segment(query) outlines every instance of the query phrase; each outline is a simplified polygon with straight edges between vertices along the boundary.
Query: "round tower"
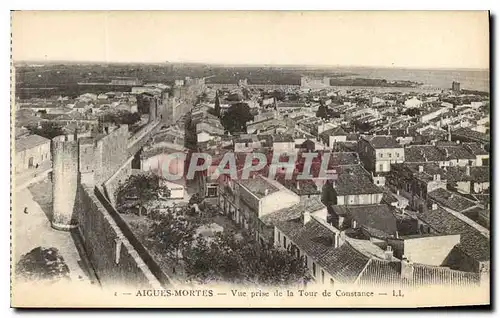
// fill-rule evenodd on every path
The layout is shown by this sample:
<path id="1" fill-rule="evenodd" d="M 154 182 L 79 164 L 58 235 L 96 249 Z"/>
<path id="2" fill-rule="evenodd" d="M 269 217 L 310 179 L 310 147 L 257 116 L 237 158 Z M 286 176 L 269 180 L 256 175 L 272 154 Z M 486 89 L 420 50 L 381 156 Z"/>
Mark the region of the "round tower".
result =
<path id="1" fill-rule="evenodd" d="M 66 231 L 76 228 L 77 222 L 75 205 L 78 183 L 78 142 L 74 135 L 66 135 L 55 137 L 52 141 L 52 149 L 53 169 L 52 173 L 53 193 L 53 212 L 51 224 L 54 229 Z"/>

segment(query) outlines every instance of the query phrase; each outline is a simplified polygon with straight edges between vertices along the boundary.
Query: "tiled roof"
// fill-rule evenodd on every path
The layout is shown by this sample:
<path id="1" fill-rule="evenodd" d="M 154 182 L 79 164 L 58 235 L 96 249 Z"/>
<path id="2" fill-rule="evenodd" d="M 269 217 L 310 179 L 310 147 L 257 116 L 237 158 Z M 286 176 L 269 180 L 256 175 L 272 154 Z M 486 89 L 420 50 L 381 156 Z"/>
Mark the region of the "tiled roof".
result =
<path id="1" fill-rule="evenodd" d="M 349 242 L 345 242 L 343 245 L 335 249 L 330 249 L 322 258 L 318 259 L 318 264 L 323 268 L 331 275 L 333 276 L 334 280 L 344 284 L 354 283 L 357 278 L 363 271 L 370 259 L 369 257 L 356 250 Z"/>
<path id="2" fill-rule="evenodd" d="M 286 173 L 282 173 L 278 172 L 275 179 L 288 189 L 299 195 L 305 195 L 320 194 L 322 189 L 318 189 L 314 180 L 304 179 L 306 180 L 298 180 L 292 176 L 292 179 L 286 179 Z"/>
<path id="3" fill-rule="evenodd" d="M 329 129 L 321 133 L 321 135 L 326 136 L 347 136 L 347 134 L 344 129 L 341 128 L 343 127 L 334 127 L 336 128 Z"/>
<path id="4" fill-rule="evenodd" d="M 460 194 L 452 192 L 442 188 L 440 188 L 428 193 L 428 197 L 443 206 L 451 209 L 458 212 L 461 212 L 477 205 L 477 202 L 474 202 L 463 197 Z"/>
<path id="5" fill-rule="evenodd" d="M 364 286 L 377 286 L 383 285 L 398 286 L 401 282 L 401 276 L 400 272 L 401 268 L 401 263 L 396 261 L 397 262 L 392 262 L 374 259 L 370 261 L 363 272 L 359 277 L 357 284 Z"/>
<path id="6" fill-rule="evenodd" d="M 368 141 L 375 149 L 390 148 L 402 148 L 403 146 L 397 142 L 397 140 L 392 136 L 386 136 L 379 135 L 375 136 L 365 136 L 364 139 Z"/>
<path id="7" fill-rule="evenodd" d="M 367 286 L 378 286 L 382 285 L 397 286 L 416 286 L 447 285 L 466 286 L 477 285 L 479 282 L 479 274 L 454 270 L 444 267 L 435 266 L 420 264 L 409 264 L 413 269 L 410 280 L 403 279 L 401 276 L 401 262 L 391 262 L 382 260 L 372 259 L 360 277 L 357 284 Z"/>
<path id="8" fill-rule="evenodd" d="M 469 138 L 467 139 L 483 142 L 490 142 L 490 135 L 488 134 L 483 133 L 475 131 L 469 128 L 460 128 L 452 132 L 452 136 L 462 137 Z"/>
<path id="9" fill-rule="evenodd" d="M 322 202 L 318 198 L 314 197 L 310 198 L 306 197 L 301 197 L 300 202 L 292 207 L 281 209 L 275 212 L 265 215 L 260 218 L 263 223 L 269 226 L 282 222 L 296 219 L 301 217 L 305 211 L 312 213 L 320 210 L 325 208 Z"/>
<path id="10" fill-rule="evenodd" d="M 396 196 L 391 192 L 389 188 L 385 187 L 383 187 L 383 196 L 382 201 L 383 201 L 388 204 L 396 203 L 399 202 Z"/>
<path id="11" fill-rule="evenodd" d="M 272 137 L 274 143 L 283 142 L 294 142 L 294 140 L 292 136 L 287 134 L 276 134 L 278 135 L 274 135 L 273 138 Z"/>
<path id="12" fill-rule="evenodd" d="M 478 283 L 479 275 L 475 273 L 470 273 L 451 270 L 447 268 L 420 264 L 410 264 L 413 269 L 409 280 L 404 280 L 401 275 L 402 262 L 393 257 L 389 260 L 384 260 L 384 251 L 368 240 L 360 240 L 347 237 L 344 243 L 335 249 L 333 237 L 336 230 L 321 222 L 314 217 L 304 225 L 301 220 L 296 220 L 277 223 L 276 227 L 280 230 L 309 257 L 333 277 L 336 282 L 347 284 L 354 283 L 363 286 L 378 286 L 383 285 L 402 286 L 440 284 L 453 285 L 473 285 Z M 318 278 L 321 273 L 317 272 Z"/>
<path id="13" fill-rule="evenodd" d="M 437 147 L 430 145 L 415 145 L 411 146 L 405 147 L 405 162 L 434 162 L 445 161 L 446 159 L 445 153 L 441 152 Z"/>
<path id="14" fill-rule="evenodd" d="M 381 189 L 372 183 L 370 179 L 365 175 L 361 174 L 357 174 L 353 172 L 348 172 L 344 173 L 340 172 L 336 181 L 334 190 L 338 196 L 343 196 L 348 195 L 371 194 L 382 193 Z"/>
<path id="15" fill-rule="evenodd" d="M 266 190 L 268 190 L 268 195 L 279 191 L 280 189 L 269 182 L 260 175 L 256 175 L 255 178 L 243 179 L 239 180 L 238 182 L 259 198 L 262 198 L 266 196 Z"/>
<path id="16" fill-rule="evenodd" d="M 460 145 L 458 146 L 438 146 L 438 147 L 445 155 L 447 159 L 452 160 L 463 159 L 467 159 L 471 160 L 476 159 L 475 155 L 471 154 L 464 146 Z"/>
<path id="17" fill-rule="evenodd" d="M 277 107 L 306 107 L 305 103 L 299 102 L 282 102 L 277 104 Z"/>
<path id="18" fill-rule="evenodd" d="M 330 154 L 329 165 L 337 166 L 338 165 L 355 165 L 360 163 L 358 153 L 354 152 L 333 152 L 331 153 Z"/>
<path id="19" fill-rule="evenodd" d="M 479 261 L 483 261 L 490 260 L 490 241 L 488 236 L 486 236 L 473 226 L 467 222 L 459 218 L 453 214 L 441 208 L 438 208 L 434 210 L 429 209 L 418 214 L 418 218 L 430 226 L 439 233 L 446 234 L 460 234 L 460 241 L 459 248 L 468 255 Z"/>
<path id="20" fill-rule="evenodd" d="M 463 143 L 464 147 L 471 153 L 474 155 L 488 155 L 489 153 L 489 152 L 482 148 L 480 144 L 478 143 Z"/>
<path id="21" fill-rule="evenodd" d="M 446 167 L 443 169 L 444 173 L 443 178 L 447 180 L 449 182 L 472 181 L 473 179 L 471 176 L 466 174 L 466 167 L 456 166 L 449 166 L 451 167 Z"/>
<path id="22" fill-rule="evenodd" d="M 474 182 L 490 182 L 490 177 L 491 171 L 489 166 L 473 166 L 475 167 L 470 167 L 470 174 Z"/>
<path id="23" fill-rule="evenodd" d="M 381 231 L 387 235 L 394 235 L 397 230 L 397 225 L 396 218 L 393 214 L 388 206 L 384 204 L 378 204 L 374 205 L 363 205 L 347 206 L 347 214 L 353 219 L 357 221 L 358 225 L 366 228 L 370 228 Z"/>
<path id="24" fill-rule="evenodd" d="M 279 229 L 301 248 L 304 253 L 317 260 L 321 258 L 332 249 L 334 248 L 334 229 L 333 231 L 313 217 L 311 217 L 311 220 L 304 225 L 302 220 L 294 220 L 276 223 L 276 227 Z"/>
<path id="25" fill-rule="evenodd" d="M 50 139 L 34 134 L 19 138 L 15 140 L 15 147 L 16 153 L 24 151 L 28 149 L 31 149 L 40 145 L 51 142 L 50 141 Z"/>

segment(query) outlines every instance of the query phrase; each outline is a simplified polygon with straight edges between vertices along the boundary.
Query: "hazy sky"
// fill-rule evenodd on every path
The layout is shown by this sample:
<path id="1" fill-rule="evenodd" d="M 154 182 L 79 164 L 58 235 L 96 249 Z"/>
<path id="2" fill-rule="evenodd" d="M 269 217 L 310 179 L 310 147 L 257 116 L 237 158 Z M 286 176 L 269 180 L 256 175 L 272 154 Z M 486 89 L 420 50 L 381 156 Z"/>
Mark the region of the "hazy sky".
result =
<path id="1" fill-rule="evenodd" d="M 302 12 L 251 11 L 205 11 L 141 11 L 137 12 L 113 11 L 25 11 L 13 13 L 12 22 L 13 61 L 62 61 L 139 62 L 193 62 L 243 64 L 281 64 L 365 66 L 427 67 L 432 68 L 489 68 L 489 24 L 487 12 L 445 11 L 418 12 L 360 11 L 314 11 Z"/>

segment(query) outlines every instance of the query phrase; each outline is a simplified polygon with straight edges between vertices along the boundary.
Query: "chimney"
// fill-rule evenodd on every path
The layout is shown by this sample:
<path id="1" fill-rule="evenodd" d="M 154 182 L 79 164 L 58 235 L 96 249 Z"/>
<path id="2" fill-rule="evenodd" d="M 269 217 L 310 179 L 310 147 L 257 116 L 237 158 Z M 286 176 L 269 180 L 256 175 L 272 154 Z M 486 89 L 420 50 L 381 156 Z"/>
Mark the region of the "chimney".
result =
<path id="1" fill-rule="evenodd" d="M 431 206 L 432 210 L 437 210 L 438 206 L 436 203 L 432 203 L 432 208 Z"/>
<path id="2" fill-rule="evenodd" d="M 421 164 L 418 168 L 420 169 L 418 170 L 420 173 L 424 172 L 424 168 Z"/>
<path id="3" fill-rule="evenodd" d="M 440 181 L 440 174 L 434 174 L 433 176 L 433 180 L 436 181 Z"/>
<path id="4" fill-rule="evenodd" d="M 399 197 L 400 194 L 400 190 L 397 190 L 396 193 Z"/>
<path id="5" fill-rule="evenodd" d="M 303 215 L 302 219 L 303 217 L 303 223 L 304 225 L 308 223 L 311 219 L 311 216 L 309 212 L 308 211 L 304 211 Z"/>
<path id="6" fill-rule="evenodd" d="M 264 194 L 266 197 L 269 193 L 269 189 L 266 188 L 264 192 Z"/>
<path id="7" fill-rule="evenodd" d="M 470 166 L 466 166 L 466 175 L 469 176 L 470 176 Z"/>
<path id="8" fill-rule="evenodd" d="M 403 255 L 401 263 L 401 279 L 409 281 L 413 279 L 413 277 L 414 267 L 412 262 L 405 256 Z"/>
<path id="9" fill-rule="evenodd" d="M 393 253 L 392 246 L 388 245 L 384 253 L 385 259 L 386 260 L 392 260 L 393 256 Z"/>
<path id="10" fill-rule="evenodd" d="M 332 243 L 334 248 L 338 248 L 340 245 L 340 237 L 339 233 L 333 232 L 332 231 L 333 238 Z"/>

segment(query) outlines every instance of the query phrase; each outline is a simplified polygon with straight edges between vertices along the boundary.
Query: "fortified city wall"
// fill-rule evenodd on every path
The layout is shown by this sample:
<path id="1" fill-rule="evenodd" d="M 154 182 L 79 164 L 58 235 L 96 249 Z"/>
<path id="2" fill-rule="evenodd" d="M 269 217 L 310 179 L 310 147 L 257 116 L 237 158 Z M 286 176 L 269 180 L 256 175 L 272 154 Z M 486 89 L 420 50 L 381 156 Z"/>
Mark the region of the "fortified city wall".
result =
<path id="1" fill-rule="evenodd" d="M 163 123 L 178 119 L 192 107 L 197 97 L 204 89 L 204 83 L 196 81 L 192 85 L 184 86 L 174 90 L 174 96 L 168 98 L 169 102 L 175 99 L 179 104 L 171 109 L 163 103 L 155 104 L 154 115 L 147 125 L 134 136 L 130 136 L 127 125 L 102 127 L 102 131 L 95 137 L 63 136 L 57 137 L 52 141 L 53 171 L 54 212 L 52 222 L 54 228 L 60 230 L 76 229 L 92 267 L 102 286 L 108 287 L 125 284 L 147 288 L 160 288 L 171 284 L 169 277 L 163 272 L 114 207 L 114 193 L 120 182 L 126 181 L 132 170 L 131 162 L 134 156 L 148 140 L 150 135 Z"/>

